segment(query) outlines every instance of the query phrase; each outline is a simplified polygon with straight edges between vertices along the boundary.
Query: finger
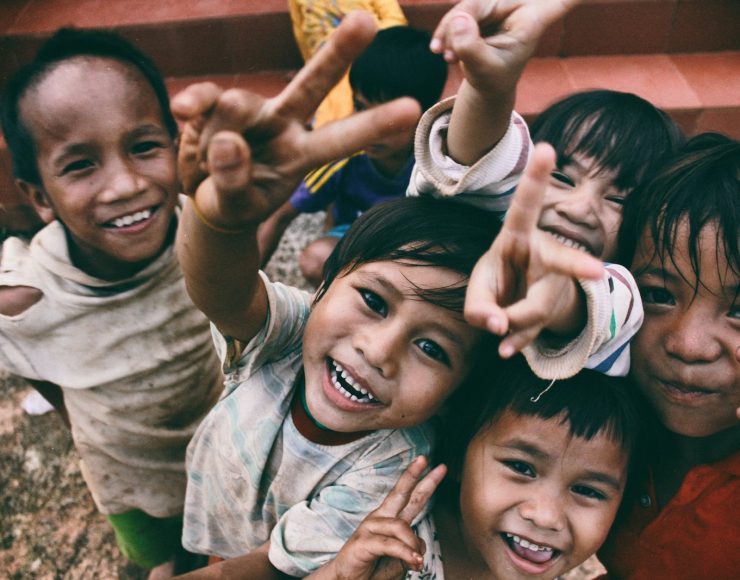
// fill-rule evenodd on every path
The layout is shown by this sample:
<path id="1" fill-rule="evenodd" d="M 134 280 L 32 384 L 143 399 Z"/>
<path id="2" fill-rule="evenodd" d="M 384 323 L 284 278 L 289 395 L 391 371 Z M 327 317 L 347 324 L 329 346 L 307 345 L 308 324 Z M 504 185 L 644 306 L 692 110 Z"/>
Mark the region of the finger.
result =
<path id="1" fill-rule="evenodd" d="M 577 279 L 583 279 L 598 280 L 603 276 L 604 270 L 603 263 L 597 258 L 579 249 L 567 247 L 553 239 L 548 241 L 548 251 L 541 253 L 542 267 L 547 271 L 560 274 Z"/>
<path id="2" fill-rule="evenodd" d="M 445 476 L 447 472 L 447 467 L 442 464 L 436 467 L 427 474 L 415 487 L 406 505 L 400 512 L 398 517 L 410 525 L 414 520 L 426 507 L 430 499 Z"/>
<path id="3" fill-rule="evenodd" d="M 410 526 L 410 524 L 398 518 L 378 518 L 374 517 L 365 521 L 364 528 L 361 538 L 368 537 L 369 534 L 380 537 L 392 537 L 399 540 L 418 553 L 423 553 L 423 543 Z"/>
<path id="4" fill-rule="evenodd" d="M 524 172 L 517 188 L 513 196 L 511 204 L 505 219 L 504 228 L 514 235 L 522 234 L 527 235 L 536 228 L 540 217 L 543 197 L 552 171 L 555 165 L 555 152 L 549 144 L 540 143 L 535 146 L 532 157 Z"/>
<path id="5" fill-rule="evenodd" d="M 372 40 L 377 30 L 372 15 L 358 10 L 347 15 L 322 48 L 308 62 L 281 93 L 270 101 L 270 109 L 279 114 L 303 121 L 309 119 L 328 92 L 337 84 L 353 61 L 367 46 Z"/>
<path id="6" fill-rule="evenodd" d="M 499 304 L 499 297 L 497 291 L 498 279 L 495 264 L 490 264 L 491 256 L 490 252 L 480 258 L 471 275 L 466 293 L 464 309 L 464 317 L 469 324 L 485 329 L 490 332 L 500 336 L 506 333 L 508 329 L 508 322 L 505 312 Z"/>
<path id="7" fill-rule="evenodd" d="M 212 82 L 206 82 L 202 83 L 197 83 L 189 86 L 173 97 L 170 104 L 172 112 L 176 118 L 183 121 L 187 121 L 195 117 L 208 113 L 216 103 L 223 90 Z"/>
<path id="8" fill-rule="evenodd" d="M 413 131 L 420 115 L 420 107 L 416 100 L 409 98 L 401 98 L 326 125 L 317 130 L 306 133 L 304 141 L 305 163 L 308 168 L 319 166 L 332 160 L 345 157 L 387 137 L 402 131 Z"/>
<path id="9" fill-rule="evenodd" d="M 535 299 L 528 297 L 506 308 L 506 312 L 510 326 L 510 333 L 503 338 L 499 346 L 499 353 L 502 358 L 509 358 L 533 342 L 541 333 L 545 325 L 546 316 L 541 303 L 537 303 Z"/>
<path id="10" fill-rule="evenodd" d="M 238 133 L 222 131 L 216 134 L 209 144 L 208 151 L 208 170 L 216 188 L 223 193 L 232 194 L 244 191 L 250 186 L 251 157 L 249 148 L 243 138 Z"/>
<path id="11" fill-rule="evenodd" d="M 373 513 L 374 516 L 389 517 L 396 518 L 406 505 L 419 479 L 428 465 L 428 459 L 424 456 L 417 456 L 405 470 L 395 485 L 378 508 Z"/>
<path id="12" fill-rule="evenodd" d="M 415 570 L 419 570 L 423 563 L 423 558 L 419 552 L 403 542 L 393 537 L 381 536 L 374 536 L 366 541 L 365 548 L 370 556 L 374 559 L 385 557 L 396 559 L 402 561 L 409 567 Z"/>
<path id="13" fill-rule="evenodd" d="M 441 54 L 448 48 L 447 43 L 448 37 L 451 31 L 452 22 L 462 15 L 466 15 L 471 16 L 474 22 L 478 22 L 490 13 L 492 6 L 484 6 L 477 0 L 463 0 L 444 15 L 435 29 L 429 49 L 436 53 Z"/>

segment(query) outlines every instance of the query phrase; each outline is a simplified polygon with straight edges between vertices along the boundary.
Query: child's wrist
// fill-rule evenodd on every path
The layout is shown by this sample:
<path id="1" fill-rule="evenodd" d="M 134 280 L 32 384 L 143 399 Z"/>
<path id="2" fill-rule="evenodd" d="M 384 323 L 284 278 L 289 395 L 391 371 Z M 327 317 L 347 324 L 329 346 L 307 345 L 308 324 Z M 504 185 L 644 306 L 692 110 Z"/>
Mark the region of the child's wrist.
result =
<path id="1" fill-rule="evenodd" d="M 253 224 L 245 224 L 230 226 L 218 224 L 213 220 L 205 215 L 196 202 L 194 198 L 190 198 L 190 202 L 193 212 L 200 222 L 209 229 L 215 232 L 226 235 L 236 235 L 245 233 L 256 230 Z"/>

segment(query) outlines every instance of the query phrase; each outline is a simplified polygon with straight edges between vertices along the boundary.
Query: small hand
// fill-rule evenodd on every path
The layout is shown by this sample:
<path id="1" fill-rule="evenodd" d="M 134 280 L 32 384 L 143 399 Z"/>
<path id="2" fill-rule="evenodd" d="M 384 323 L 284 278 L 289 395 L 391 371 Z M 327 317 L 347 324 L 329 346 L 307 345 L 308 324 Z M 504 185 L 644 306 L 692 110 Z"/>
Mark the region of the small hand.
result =
<path id="1" fill-rule="evenodd" d="M 554 150 L 547 144 L 536 145 L 533 156 L 514 195 L 502 229 L 489 250 L 478 262 L 471 276 L 465 302 L 465 317 L 468 322 L 501 336 L 506 335 L 498 349 L 502 357 L 508 358 L 531 342 L 545 329 L 568 333 L 583 306 L 575 278 L 600 279 L 604 270 L 600 261 L 582 251 L 564 246 L 548 234 L 537 228 L 543 197 L 555 161 Z"/>
<path id="2" fill-rule="evenodd" d="M 582 0 L 463 0 L 448 12 L 442 19 L 434 32 L 431 48 L 433 52 L 442 54 L 449 63 L 460 62 L 466 79 L 482 93 L 499 93 L 513 90 L 524 66 L 533 53 L 541 36 L 549 25 L 561 18 Z"/>
<path id="3" fill-rule="evenodd" d="M 184 123 L 178 162 L 184 191 L 195 198 L 198 209 L 208 222 L 225 229 L 236 229 L 246 224 L 257 224 L 284 202 L 309 170 L 332 160 L 346 156 L 385 136 L 414 126 L 420 112 L 413 99 L 400 99 L 312 131 L 306 130 L 305 123 L 326 94 L 341 77 L 349 65 L 374 36 L 374 23 L 368 14 L 354 13 L 347 16 L 326 44 L 279 95 L 270 99 L 242 90 L 223 90 L 211 83 L 191 85 L 172 100 L 173 113 Z"/>
<path id="4" fill-rule="evenodd" d="M 423 479 L 419 480 L 427 466 L 427 459 L 421 456 L 413 461 L 401 476 L 396 484 L 380 506 L 366 517 L 330 565 L 331 574 L 325 577 L 359 580 L 397 577 L 404 572 L 398 561 L 415 570 L 420 570 L 423 562 L 424 545 L 410 527 L 411 522 L 424 508 L 446 473 L 446 467 L 441 465 L 429 472 Z"/>

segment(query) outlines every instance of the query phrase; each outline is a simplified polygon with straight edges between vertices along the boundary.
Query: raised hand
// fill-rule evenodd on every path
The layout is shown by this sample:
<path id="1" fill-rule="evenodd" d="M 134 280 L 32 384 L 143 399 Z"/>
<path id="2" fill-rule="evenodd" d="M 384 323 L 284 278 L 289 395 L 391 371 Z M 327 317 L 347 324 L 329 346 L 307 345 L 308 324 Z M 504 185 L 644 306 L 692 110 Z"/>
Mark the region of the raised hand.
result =
<path id="1" fill-rule="evenodd" d="M 326 94 L 340 78 L 355 57 L 361 52 L 374 36 L 374 22 L 368 14 L 354 13 L 347 16 L 326 44 L 279 95 L 269 99 L 241 90 L 223 90 L 210 83 L 191 85 L 172 100 L 172 108 L 177 118 L 185 123 L 180 144 L 179 167 L 184 191 L 194 197 L 197 208 L 207 222 L 226 231 L 240 229 L 247 224 L 259 223 L 285 200 L 310 168 L 350 154 L 381 137 L 413 127 L 419 116 L 418 104 L 412 99 L 401 99 L 312 131 L 306 129 L 306 122 Z"/>
<path id="2" fill-rule="evenodd" d="M 425 547 L 409 525 L 424 508 L 446 473 L 446 467 L 441 464 L 420 479 L 427 466 L 427 459 L 421 455 L 413 461 L 401 476 L 396 484 L 380 506 L 366 517 L 332 562 L 309 577 L 313 580 L 331 579 L 336 580 L 380 580 L 402 577 L 404 572 L 401 563 L 414 570 L 421 570 Z"/>
<path id="3" fill-rule="evenodd" d="M 465 317 L 468 322 L 504 337 L 499 348 L 500 356 L 508 358 L 529 344 L 544 330 L 564 335 L 577 334 L 585 320 L 585 299 L 581 295 L 576 279 L 599 279 L 603 273 L 603 266 L 600 261 L 580 250 L 566 247 L 547 233 L 537 229 L 543 197 L 555 160 L 554 150 L 548 144 L 539 144 L 535 148 L 532 158 L 514 195 L 502 229 L 489 250 L 478 262 L 471 276 L 465 302 Z"/>

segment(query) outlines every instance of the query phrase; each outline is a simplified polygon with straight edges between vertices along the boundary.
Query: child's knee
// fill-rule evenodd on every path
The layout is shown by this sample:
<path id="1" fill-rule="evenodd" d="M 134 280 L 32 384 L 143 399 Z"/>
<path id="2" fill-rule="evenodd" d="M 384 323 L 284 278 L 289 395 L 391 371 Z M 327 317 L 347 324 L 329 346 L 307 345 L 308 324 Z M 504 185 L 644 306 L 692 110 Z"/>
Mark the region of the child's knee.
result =
<path id="1" fill-rule="evenodd" d="M 324 264 L 338 242 L 338 238 L 328 238 L 324 237 L 317 240 L 308 245 L 301 254 L 299 260 L 300 269 L 307 281 L 315 285 L 319 284 L 323 277 L 323 270 Z"/>

